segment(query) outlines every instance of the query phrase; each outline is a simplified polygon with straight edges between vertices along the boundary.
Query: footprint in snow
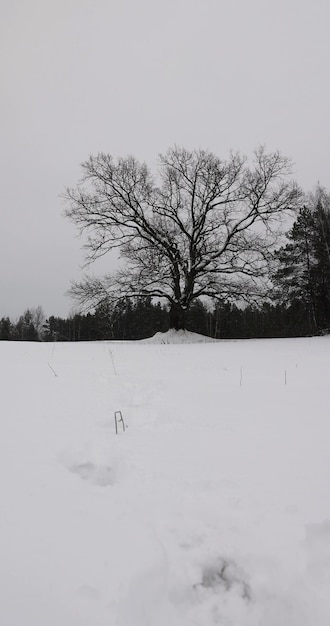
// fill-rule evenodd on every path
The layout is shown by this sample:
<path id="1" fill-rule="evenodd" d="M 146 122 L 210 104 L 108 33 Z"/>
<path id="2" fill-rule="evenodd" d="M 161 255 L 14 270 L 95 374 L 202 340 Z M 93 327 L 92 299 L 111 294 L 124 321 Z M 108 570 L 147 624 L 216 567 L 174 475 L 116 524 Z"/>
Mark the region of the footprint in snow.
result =
<path id="1" fill-rule="evenodd" d="M 107 486 L 115 484 L 115 477 L 113 469 L 111 467 L 104 465 L 103 467 L 102 465 L 98 466 L 91 462 L 87 461 L 87 462 L 78 463 L 73 465 L 68 468 L 73 473 L 78 474 L 82 479 L 99 486 Z"/>

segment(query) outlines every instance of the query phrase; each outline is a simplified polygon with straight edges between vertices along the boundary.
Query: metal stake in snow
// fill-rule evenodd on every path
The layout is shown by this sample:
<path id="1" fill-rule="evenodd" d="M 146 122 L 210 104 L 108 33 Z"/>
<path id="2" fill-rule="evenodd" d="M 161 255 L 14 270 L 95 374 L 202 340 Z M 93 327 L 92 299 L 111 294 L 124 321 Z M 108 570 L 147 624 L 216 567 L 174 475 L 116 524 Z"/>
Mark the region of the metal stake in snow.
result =
<path id="1" fill-rule="evenodd" d="M 116 434 L 118 434 L 118 423 L 122 422 L 123 431 L 125 432 L 126 427 L 122 416 L 122 412 L 120 411 L 115 411 L 114 415 L 115 423 Z"/>

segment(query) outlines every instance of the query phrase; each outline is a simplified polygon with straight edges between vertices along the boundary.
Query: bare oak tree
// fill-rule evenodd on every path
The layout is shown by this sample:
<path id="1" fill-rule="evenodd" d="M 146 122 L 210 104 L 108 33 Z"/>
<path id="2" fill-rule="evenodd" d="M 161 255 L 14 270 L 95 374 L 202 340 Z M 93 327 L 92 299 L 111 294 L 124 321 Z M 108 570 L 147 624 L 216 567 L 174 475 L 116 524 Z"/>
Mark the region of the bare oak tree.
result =
<path id="1" fill-rule="evenodd" d="M 67 205 L 65 213 L 88 237 L 86 246 L 88 263 L 119 247 L 121 257 L 125 262 L 121 270 L 100 278 L 85 277 L 84 281 L 72 284 L 71 293 L 81 304 L 96 304 L 105 299 L 147 295 L 168 300 L 170 307 L 170 326 L 177 329 L 185 328 L 185 313 L 194 300 L 202 296 L 218 299 L 250 300 L 266 293 L 268 286 L 269 267 L 278 238 L 278 226 L 284 213 L 295 208 L 299 194 L 296 184 L 289 180 L 290 161 L 277 152 L 269 154 L 262 148 L 256 149 L 252 166 L 238 154 L 231 154 L 227 161 L 222 161 L 209 151 L 189 151 L 175 147 L 161 156 L 158 176 L 154 177 L 146 165 L 131 157 L 114 160 L 110 155 L 102 153 L 83 163 L 83 178 L 75 189 L 68 189 L 64 195 Z"/>

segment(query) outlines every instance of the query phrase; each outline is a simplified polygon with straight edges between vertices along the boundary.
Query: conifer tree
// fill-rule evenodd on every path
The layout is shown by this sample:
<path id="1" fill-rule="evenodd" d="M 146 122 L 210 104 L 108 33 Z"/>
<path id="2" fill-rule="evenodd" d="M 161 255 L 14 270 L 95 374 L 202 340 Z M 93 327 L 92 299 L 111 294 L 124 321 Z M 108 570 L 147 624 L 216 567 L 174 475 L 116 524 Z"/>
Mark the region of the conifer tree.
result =
<path id="1" fill-rule="evenodd" d="M 296 220 L 288 234 L 288 243 L 277 252 L 279 267 L 275 275 L 275 282 L 277 286 L 277 297 L 287 308 L 292 307 L 305 309 L 310 331 L 315 332 L 330 326 L 330 203 L 329 196 L 324 189 L 318 187 L 315 192 L 307 196 L 305 205 L 300 209 Z"/>

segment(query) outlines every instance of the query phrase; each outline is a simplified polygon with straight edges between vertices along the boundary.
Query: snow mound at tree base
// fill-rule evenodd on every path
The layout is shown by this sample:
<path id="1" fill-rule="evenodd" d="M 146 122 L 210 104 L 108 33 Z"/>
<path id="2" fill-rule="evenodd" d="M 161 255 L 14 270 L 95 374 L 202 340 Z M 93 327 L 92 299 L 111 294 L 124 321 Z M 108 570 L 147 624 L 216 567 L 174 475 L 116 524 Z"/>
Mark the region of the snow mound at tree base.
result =
<path id="1" fill-rule="evenodd" d="M 193 332 L 185 330 L 179 330 L 171 329 L 166 332 L 157 332 L 154 336 L 147 339 L 141 340 L 144 343 L 166 344 L 185 343 L 204 343 L 217 341 L 210 337 L 206 336 Z"/>

